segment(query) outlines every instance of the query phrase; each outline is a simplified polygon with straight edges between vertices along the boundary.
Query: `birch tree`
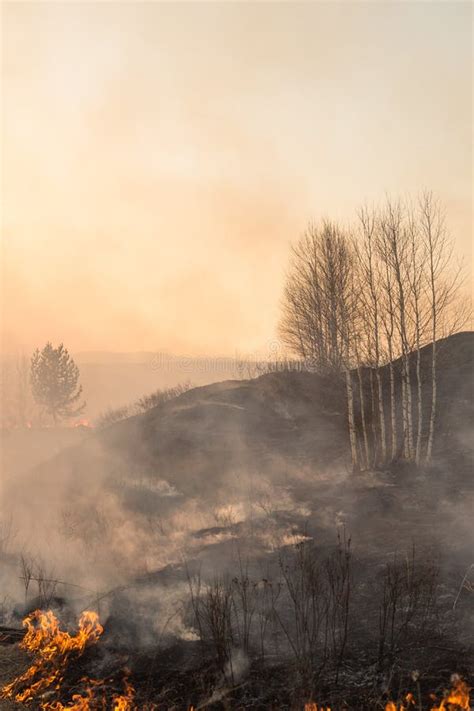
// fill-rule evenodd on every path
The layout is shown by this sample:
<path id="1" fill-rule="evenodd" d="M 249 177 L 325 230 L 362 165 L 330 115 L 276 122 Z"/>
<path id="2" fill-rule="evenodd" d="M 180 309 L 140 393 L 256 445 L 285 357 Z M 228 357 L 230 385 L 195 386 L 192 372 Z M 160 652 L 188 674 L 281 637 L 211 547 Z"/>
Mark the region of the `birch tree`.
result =
<path id="1" fill-rule="evenodd" d="M 408 211 L 408 230 L 410 245 L 407 256 L 409 264 L 407 269 L 412 308 L 411 313 L 414 345 L 416 356 L 417 413 L 417 426 L 414 456 L 417 466 L 421 464 L 422 454 L 423 420 L 423 385 L 421 365 L 421 349 L 426 327 L 426 314 L 424 313 L 426 284 L 426 271 L 425 267 L 427 254 L 424 241 L 420 239 L 420 232 L 419 221 L 412 207 Z"/>
<path id="2" fill-rule="evenodd" d="M 406 459 L 411 459 L 413 452 L 412 403 L 410 361 L 411 345 L 409 341 L 407 324 L 408 302 L 407 293 L 408 283 L 406 267 L 409 250 L 409 242 L 406 224 L 406 215 L 401 201 L 393 201 L 387 199 L 381 218 L 380 225 L 386 247 L 385 253 L 389 268 L 392 272 L 395 289 L 395 322 L 400 339 L 402 363 L 402 409 L 404 454 Z"/>
<path id="3" fill-rule="evenodd" d="M 380 274 L 380 284 L 381 300 L 380 317 L 382 326 L 383 336 L 387 346 L 390 389 L 390 416 L 391 438 L 390 461 L 394 461 L 397 455 L 398 449 L 398 443 L 396 407 L 396 392 L 394 360 L 397 354 L 396 343 L 396 335 L 395 320 L 396 320 L 393 276 L 389 264 L 388 253 L 388 246 L 385 240 L 383 230 L 377 234 L 377 240 L 376 245 L 382 266 Z"/>
<path id="4" fill-rule="evenodd" d="M 424 192 L 416 202 L 387 199 L 381 209 L 363 207 L 358 213 L 357 226 L 348 233 L 329 221 L 310 226 L 293 250 L 291 266 L 286 282 L 280 331 L 286 345 L 319 372 L 345 376 L 348 424 L 353 469 L 362 469 L 395 461 L 399 456 L 420 466 L 433 457 L 438 399 L 438 338 L 455 332 L 463 326 L 470 311 L 461 300 L 462 267 L 454 265 L 452 241 L 446 229 L 443 209 L 430 192 Z M 429 374 L 422 353 L 429 344 L 431 348 Z M 384 393 L 384 372 L 389 383 L 389 393 Z M 366 396 L 368 379 L 370 387 L 370 407 Z M 360 421 L 355 408 L 359 401 Z"/>
<path id="5" fill-rule="evenodd" d="M 292 250 L 290 269 L 286 281 L 283 300 L 283 313 L 279 329 L 283 341 L 291 350 L 310 363 L 314 371 L 342 373 L 348 358 L 347 324 L 354 319 L 350 278 L 354 269 L 352 252 L 348 237 L 336 224 L 326 221 L 319 225 L 310 225 L 305 233 Z"/>
<path id="6" fill-rule="evenodd" d="M 438 372 L 437 361 L 438 353 L 437 340 L 441 334 L 446 337 L 462 326 L 467 316 L 467 311 L 462 307 L 456 312 L 450 311 L 450 307 L 458 300 L 463 274 L 462 264 L 454 265 L 453 254 L 453 242 L 446 228 L 444 212 L 439 202 L 428 190 L 420 196 L 418 202 L 420 230 L 427 256 L 428 282 L 427 286 L 430 314 L 431 356 L 431 402 L 428 435 L 425 459 L 428 463 L 432 459 L 437 409 L 438 383 Z"/>
<path id="7" fill-rule="evenodd" d="M 357 329 L 359 303 L 356 282 L 356 269 L 353 245 L 349 236 L 337 224 L 326 221 L 318 225 L 311 225 L 293 249 L 290 268 L 285 285 L 280 333 L 285 344 L 295 353 L 306 361 L 315 372 L 344 376 L 346 385 L 349 435 L 353 470 L 360 466 L 355 418 L 354 393 L 351 369 L 355 362 L 354 358 L 359 336 Z"/>
<path id="8" fill-rule="evenodd" d="M 361 293 L 363 300 L 363 307 L 362 312 L 366 326 L 367 350 L 368 361 L 375 371 L 377 386 L 378 415 L 380 434 L 381 459 L 384 463 L 387 458 L 387 451 L 383 385 L 380 370 L 382 343 L 381 342 L 381 290 L 382 284 L 380 259 L 376 249 L 376 239 L 379 219 L 376 211 L 363 206 L 358 213 L 360 232 L 360 242 L 357 250 L 359 277 L 361 284 Z M 375 411 L 372 373 L 371 369 L 372 419 L 375 425 L 374 417 Z M 374 426 L 373 443 L 374 450 L 376 446 L 376 432 Z M 374 464 L 377 456 L 374 451 Z"/>

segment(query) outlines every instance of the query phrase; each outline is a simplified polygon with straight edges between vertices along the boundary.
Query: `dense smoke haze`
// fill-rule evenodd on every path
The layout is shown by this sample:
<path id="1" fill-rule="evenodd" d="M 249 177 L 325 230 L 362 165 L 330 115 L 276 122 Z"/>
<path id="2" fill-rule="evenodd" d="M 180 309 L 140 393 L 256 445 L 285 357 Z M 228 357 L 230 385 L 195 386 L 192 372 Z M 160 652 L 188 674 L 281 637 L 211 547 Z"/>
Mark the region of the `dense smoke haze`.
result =
<path id="1" fill-rule="evenodd" d="M 89 2 L 3 2 L 2 7 L 2 234 L 0 436 L 0 710 L 82 711 L 281 710 L 468 711 L 474 656 L 473 402 L 474 336 L 472 326 L 472 5 L 468 3 L 233 3 Z"/>
<path id="2" fill-rule="evenodd" d="M 444 203 L 458 252 L 471 261 L 472 208 L 471 161 L 471 3 L 416 4 L 294 4 L 6 3 L 2 6 L 3 264 L 3 348 L 31 351 L 47 339 L 65 342 L 71 350 L 166 351 L 186 356 L 265 352 L 273 341 L 289 247 L 310 220 L 326 217 L 348 222 L 361 202 L 381 202 L 385 193 L 404 194 L 430 187 Z"/>

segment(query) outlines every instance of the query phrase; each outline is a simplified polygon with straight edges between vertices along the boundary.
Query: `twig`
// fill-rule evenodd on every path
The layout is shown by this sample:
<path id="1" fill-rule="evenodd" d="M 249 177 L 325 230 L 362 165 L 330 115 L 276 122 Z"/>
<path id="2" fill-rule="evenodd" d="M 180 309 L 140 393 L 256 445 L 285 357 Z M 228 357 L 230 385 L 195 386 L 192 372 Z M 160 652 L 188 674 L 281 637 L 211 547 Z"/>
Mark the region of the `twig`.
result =
<path id="1" fill-rule="evenodd" d="M 453 605 L 453 610 L 455 609 L 460 596 L 461 592 L 464 587 L 466 581 L 470 570 L 474 568 L 474 563 L 467 568 L 467 569 L 465 574 L 463 578 Z"/>

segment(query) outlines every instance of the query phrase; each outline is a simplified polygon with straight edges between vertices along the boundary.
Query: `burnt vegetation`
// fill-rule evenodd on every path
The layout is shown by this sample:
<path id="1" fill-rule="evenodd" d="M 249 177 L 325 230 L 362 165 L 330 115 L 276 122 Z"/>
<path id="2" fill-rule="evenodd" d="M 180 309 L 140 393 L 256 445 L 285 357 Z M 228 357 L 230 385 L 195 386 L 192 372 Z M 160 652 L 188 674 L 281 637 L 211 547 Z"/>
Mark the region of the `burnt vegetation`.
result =
<path id="1" fill-rule="evenodd" d="M 334 548 L 324 551 L 311 540 L 278 552 L 265 562 L 270 577 L 257 577 L 254 563 L 238 561 L 236 571 L 206 579 L 197 571 L 174 569 L 173 576 L 186 576 L 190 594 L 178 601 L 176 611 L 195 633 L 192 639 L 176 640 L 167 629 L 170 619 L 148 644 L 130 634 L 130 628 L 144 623 L 129 606 L 135 597 L 129 591 L 151 586 L 150 580 L 130 583 L 127 591 L 113 592 L 111 611 L 101 643 L 87 649 L 66 667 L 59 697 L 64 706 L 76 694 L 85 694 L 91 685 L 83 680 L 93 678 L 109 700 L 122 689 L 125 677 L 135 691 L 131 708 L 183 708 L 204 706 L 211 708 L 303 708 L 312 698 L 334 709 L 384 709 L 389 699 L 406 697 L 410 692 L 419 700 L 419 708 L 432 708 L 433 694 L 441 699 L 453 668 L 466 679 L 470 677 L 472 622 L 468 587 L 462 593 L 440 575 L 440 561 L 432 558 L 429 552 L 413 549 L 376 561 L 353 553 L 351 541 L 342 534 Z"/>

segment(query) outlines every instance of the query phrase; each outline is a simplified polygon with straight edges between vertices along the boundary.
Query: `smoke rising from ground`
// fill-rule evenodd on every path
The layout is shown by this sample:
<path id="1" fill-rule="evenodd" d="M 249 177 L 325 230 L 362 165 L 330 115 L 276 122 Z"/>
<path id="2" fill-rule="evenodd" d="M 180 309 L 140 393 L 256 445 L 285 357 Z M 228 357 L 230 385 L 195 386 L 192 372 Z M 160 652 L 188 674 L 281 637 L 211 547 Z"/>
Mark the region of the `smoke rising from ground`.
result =
<path id="1" fill-rule="evenodd" d="M 99 603 L 102 614 L 127 617 L 127 628 L 137 644 L 151 644 L 156 637 L 192 640 L 198 632 L 186 612 L 189 601 L 189 578 L 198 575 L 205 585 L 222 576 L 233 576 L 244 560 L 255 580 L 279 576 L 278 559 L 281 551 L 291 551 L 299 543 L 313 541 L 324 549 L 334 547 L 338 530 L 352 535 L 356 552 L 363 556 L 408 550 L 414 541 L 421 550 L 434 550 L 446 566 L 455 547 L 455 566 L 469 565 L 467 541 L 472 539 L 468 500 L 458 500 L 441 463 L 433 477 L 368 473 L 355 478 L 347 469 L 347 451 L 343 431 L 339 438 L 323 411 L 321 420 L 313 421 L 314 411 L 305 426 L 311 439 L 317 432 L 321 464 L 295 460 L 295 451 L 273 445 L 281 421 L 291 430 L 296 412 L 300 418 L 308 405 L 314 410 L 312 397 L 306 406 L 293 395 L 289 401 L 275 399 L 275 414 L 254 423 L 252 409 L 262 396 L 275 398 L 275 383 L 284 383 L 289 374 L 269 375 L 253 383 L 237 382 L 191 391 L 156 410 L 84 437 L 82 443 L 61 452 L 30 470 L 21 471 L 4 483 L 2 501 L 3 563 L 2 588 L 9 601 L 8 613 L 41 594 L 37 581 L 31 581 L 26 596 L 21 558 L 31 567 L 33 576 L 61 581 L 46 588 L 50 597 L 66 598 L 74 610 Z M 321 444 L 340 455 L 325 463 Z"/>

